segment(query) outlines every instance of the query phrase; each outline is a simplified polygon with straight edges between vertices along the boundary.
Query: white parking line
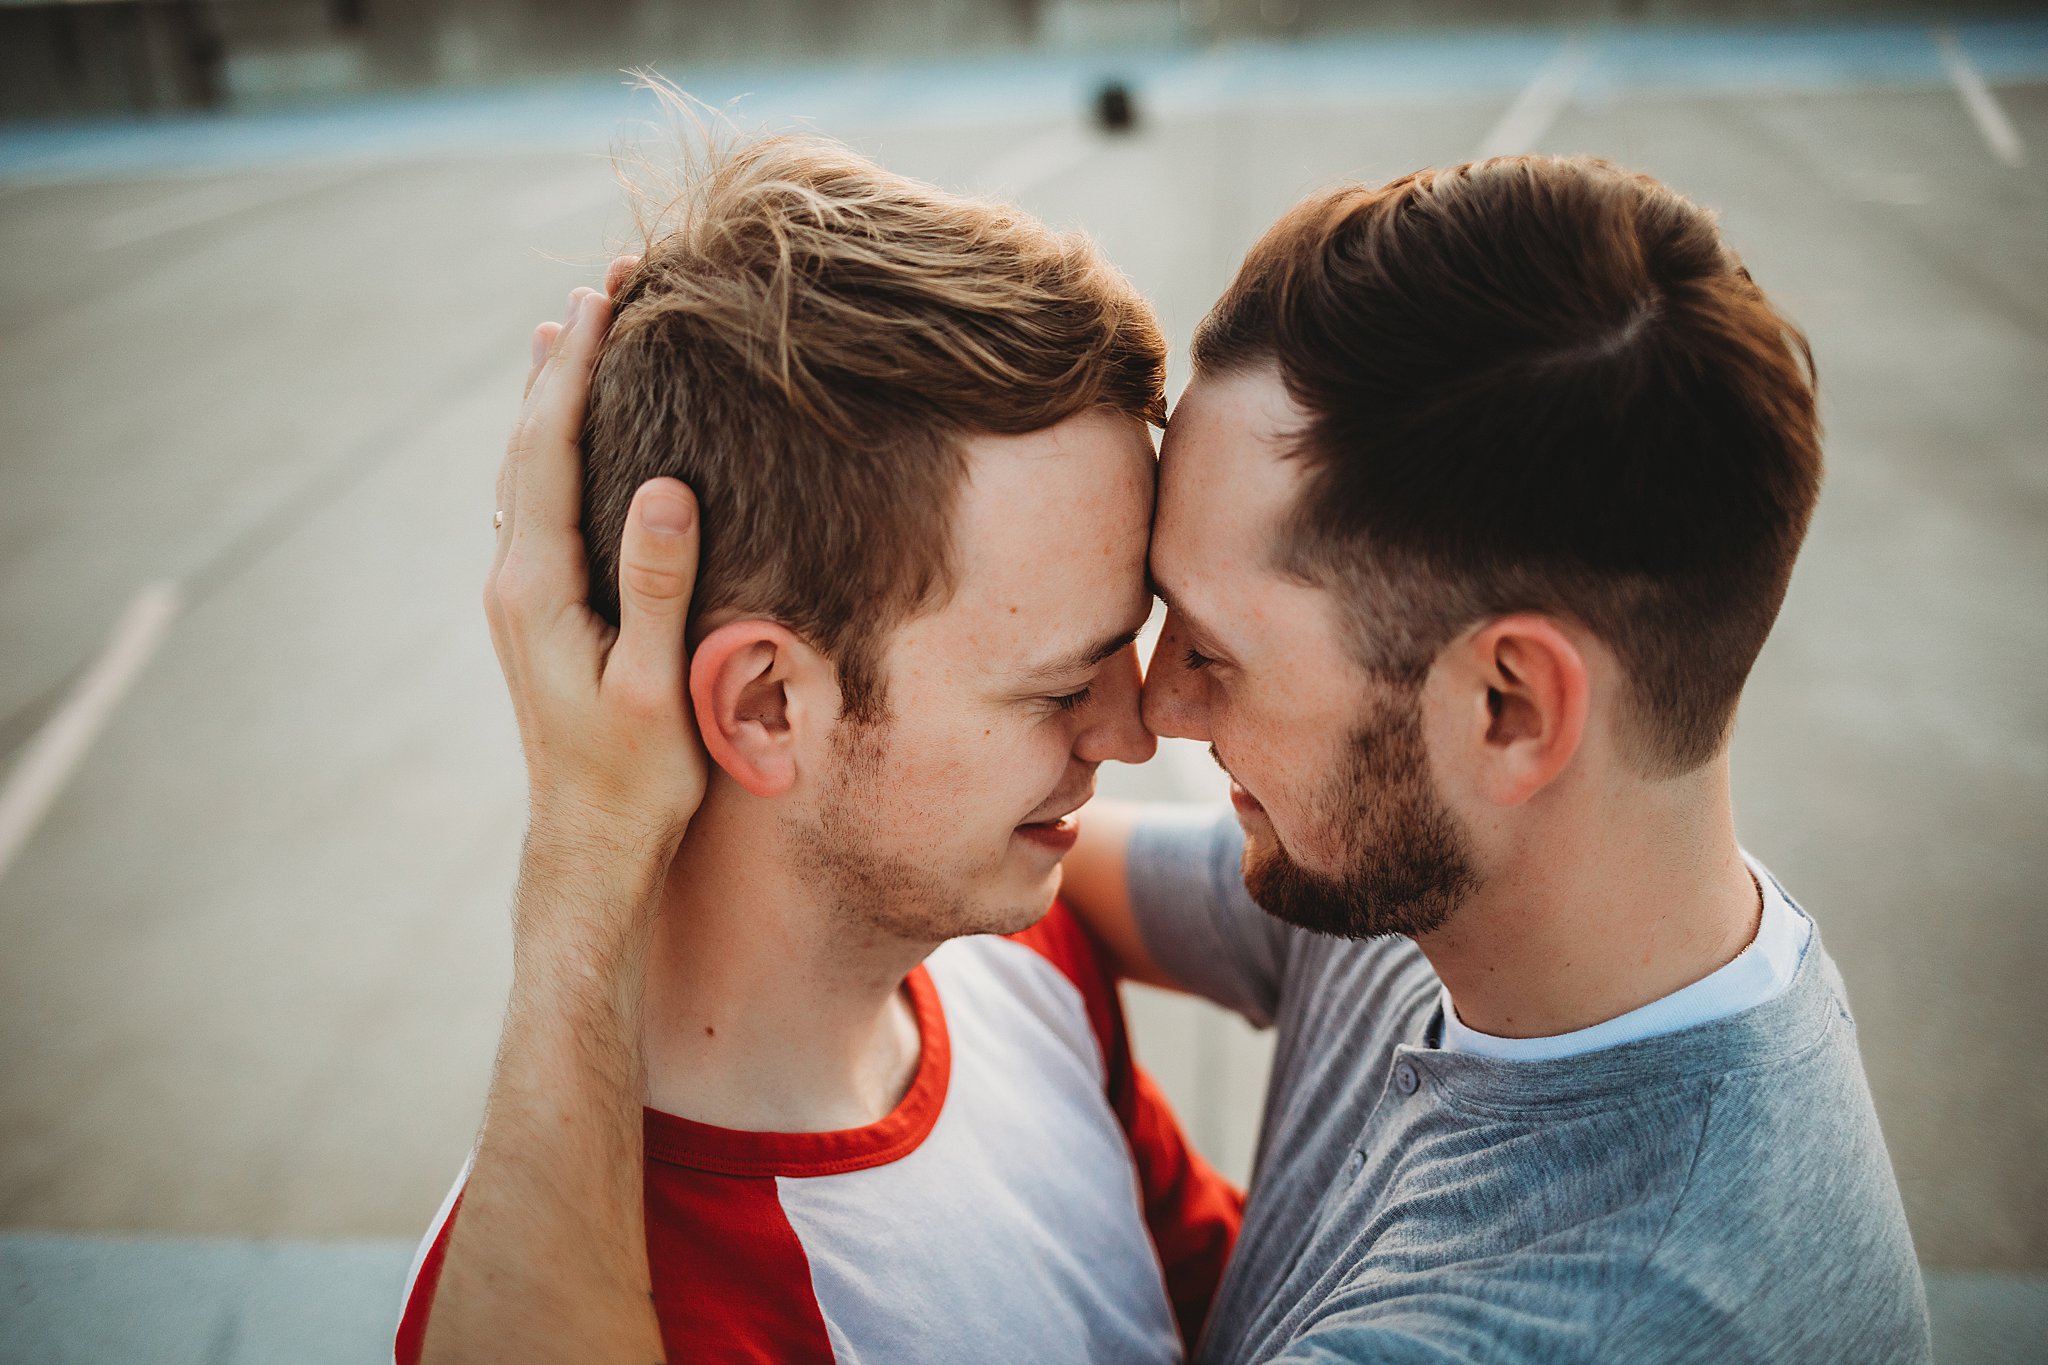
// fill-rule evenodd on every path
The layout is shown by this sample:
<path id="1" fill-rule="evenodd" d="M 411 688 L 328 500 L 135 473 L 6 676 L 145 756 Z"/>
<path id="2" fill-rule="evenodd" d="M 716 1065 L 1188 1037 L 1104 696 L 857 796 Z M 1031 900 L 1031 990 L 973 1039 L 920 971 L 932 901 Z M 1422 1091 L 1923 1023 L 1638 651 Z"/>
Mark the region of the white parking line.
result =
<path id="1" fill-rule="evenodd" d="M 1567 41 L 1558 53 L 1517 97 L 1473 153 L 1474 161 L 1530 151 L 1569 103 L 1577 83 L 1590 62 L 1589 52 L 1576 39 Z"/>
<path id="2" fill-rule="evenodd" d="M 107 644 L 61 706 L 31 742 L 0 790 L 0 879 L 5 874 L 164 637 L 182 602 L 177 584 L 159 581 L 145 586 L 128 605 L 109 636 Z"/>
<path id="3" fill-rule="evenodd" d="M 2017 130 L 1996 100 L 1982 76 L 1971 63 L 1953 33 L 1943 27 L 1933 32 L 1949 76 L 1977 127 L 1994 154 L 2005 165 L 2016 168 L 2026 164 L 2025 146 Z"/>

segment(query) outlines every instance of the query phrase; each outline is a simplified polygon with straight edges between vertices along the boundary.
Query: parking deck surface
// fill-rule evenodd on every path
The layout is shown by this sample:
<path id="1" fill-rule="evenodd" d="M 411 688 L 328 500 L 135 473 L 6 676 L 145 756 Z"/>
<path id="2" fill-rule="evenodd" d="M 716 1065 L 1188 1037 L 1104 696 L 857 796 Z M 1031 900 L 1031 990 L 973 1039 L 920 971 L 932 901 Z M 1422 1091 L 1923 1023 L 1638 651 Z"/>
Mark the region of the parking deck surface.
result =
<path id="1" fill-rule="evenodd" d="M 0 858 L 0 1215 L 10 1279 L 72 1254 L 26 1233 L 79 1232 L 264 1239 L 409 1238 L 430 1216 L 473 1135 L 509 971 L 506 902 L 522 816 L 521 766 L 476 599 L 490 545 L 491 482 L 525 365 L 526 334 L 625 237 L 626 218 L 603 155 L 632 102 L 599 82 L 264 118 L 0 135 L 0 775 L 10 785 L 93 680 L 112 632 L 139 648 L 16 846 Z M 1260 229 L 1309 188 L 1463 160 L 1487 144 L 1612 156 L 1716 208 L 1756 277 L 1812 337 L 1824 400 L 1830 480 L 1788 603 L 1747 693 L 1734 758 L 1741 835 L 1812 910 L 1852 990 L 1869 1074 L 1923 1261 L 1936 1268 L 2005 1272 L 2038 1327 L 2048 1236 L 2045 968 L 2048 964 L 2048 327 L 2048 24 L 1963 29 L 1960 52 L 1987 80 L 2023 158 L 1973 116 L 1933 35 L 1913 29 L 1470 35 L 1233 52 L 706 78 L 698 87 L 773 122 L 803 115 L 897 169 L 953 187 L 1007 192 L 1050 221 L 1088 228 L 1161 309 L 1177 353 Z M 1240 1175 L 1249 1164 L 1265 1048 L 1251 1031 L 1196 1004 L 1144 992 L 1132 1002 L 1140 1049 L 1210 1153 Z M 1189 800 L 1216 795 L 1206 757 L 1179 747 L 1143 771 L 1103 771 L 1103 790 Z M 1136 81 L 1140 127 L 1111 139 L 1079 119 L 1089 79 L 1116 71 Z M 208 1319 L 189 1359 L 240 1359 L 254 1348 Z"/>

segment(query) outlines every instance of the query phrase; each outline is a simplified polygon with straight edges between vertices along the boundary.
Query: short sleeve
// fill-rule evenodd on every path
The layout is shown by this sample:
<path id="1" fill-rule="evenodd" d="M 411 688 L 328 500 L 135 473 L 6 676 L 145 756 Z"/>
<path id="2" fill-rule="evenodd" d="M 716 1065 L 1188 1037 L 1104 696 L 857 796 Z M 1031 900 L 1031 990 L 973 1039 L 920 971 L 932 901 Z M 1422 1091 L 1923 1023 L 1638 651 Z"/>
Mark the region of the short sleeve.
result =
<path id="1" fill-rule="evenodd" d="M 1238 1013 L 1260 1027 L 1270 1026 L 1277 1010 L 1290 940 L 1299 931 L 1264 913 L 1244 890 L 1241 869 L 1243 833 L 1229 808 L 1157 806 L 1150 808 L 1132 834 L 1126 857 L 1126 873 L 1133 914 L 1148 953 L 1179 985 Z"/>

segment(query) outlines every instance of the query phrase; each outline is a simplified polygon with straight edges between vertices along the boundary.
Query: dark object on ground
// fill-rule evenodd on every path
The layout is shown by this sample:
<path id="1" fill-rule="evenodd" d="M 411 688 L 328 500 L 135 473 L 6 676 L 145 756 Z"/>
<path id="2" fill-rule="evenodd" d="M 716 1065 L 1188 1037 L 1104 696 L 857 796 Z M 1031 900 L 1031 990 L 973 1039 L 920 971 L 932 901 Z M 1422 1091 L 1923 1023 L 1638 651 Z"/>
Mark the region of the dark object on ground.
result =
<path id="1" fill-rule="evenodd" d="M 1120 81 L 1108 81 L 1100 88 L 1095 103 L 1095 115 L 1098 126 L 1111 133 L 1131 132 L 1136 122 L 1134 101 L 1129 87 Z"/>

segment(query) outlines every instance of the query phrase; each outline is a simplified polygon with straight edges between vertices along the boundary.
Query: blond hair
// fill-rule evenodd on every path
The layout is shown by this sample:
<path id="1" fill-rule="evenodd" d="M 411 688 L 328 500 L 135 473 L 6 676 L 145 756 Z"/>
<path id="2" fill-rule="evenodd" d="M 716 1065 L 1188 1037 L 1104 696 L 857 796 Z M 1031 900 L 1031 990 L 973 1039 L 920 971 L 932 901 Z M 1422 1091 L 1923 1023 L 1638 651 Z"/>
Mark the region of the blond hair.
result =
<path id="1" fill-rule="evenodd" d="M 754 614 L 786 624 L 836 660 L 846 716 L 874 720 L 887 710 L 879 679 L 880 644 L 894 624 L 942 603 L 953 587 L 950 517 L 966 468 L 964 437 L 1034 431 L 1097 408 L 1163 421 L 1164 341 L 1149 306 L 1083 235 L 1058 233 L 1013 207 L 959 196 L 892 174 L 821 136 L 780 135 L 697 149 L 688 159 L 679 194 L 648 220 L 641 264 L 616 292 L 614 320 L 595 369 L 586 428 L 584 524 L 594 608 L 616 621 L 618 550 L 627 504 L 642 481 L 667 474 L 691 484 L 701 502 L 704 539 L 695 611 Z"/>

